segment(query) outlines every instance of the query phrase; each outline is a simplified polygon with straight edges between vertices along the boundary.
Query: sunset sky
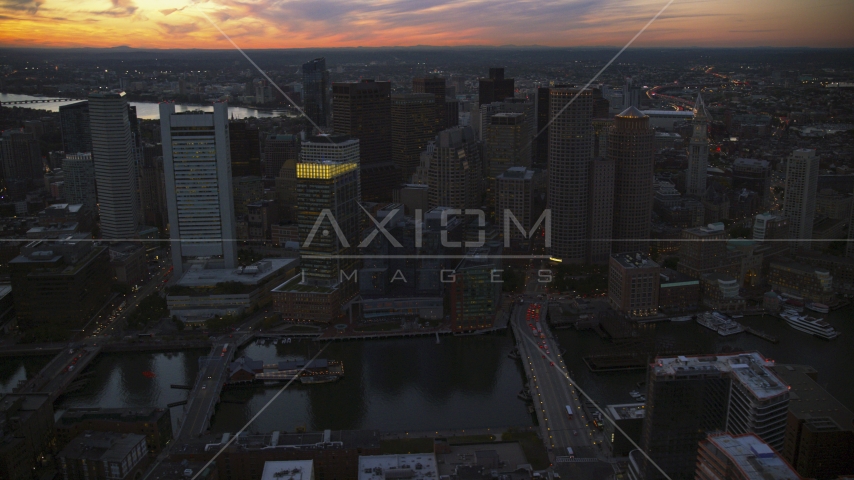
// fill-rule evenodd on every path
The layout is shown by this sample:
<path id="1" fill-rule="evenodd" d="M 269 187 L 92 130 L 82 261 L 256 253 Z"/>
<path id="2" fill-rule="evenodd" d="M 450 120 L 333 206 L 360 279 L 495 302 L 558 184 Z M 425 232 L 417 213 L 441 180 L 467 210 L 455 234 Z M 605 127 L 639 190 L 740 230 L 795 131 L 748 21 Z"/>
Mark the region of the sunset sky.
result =
<path id="1" fill-rule="evenodd" d="M 0 46 L 105 47 L 124 45 L 139 48 L 227 48 L 231 47 L 200 12 L 205 12 L 243 48 L 288 48 L 364 46 L 458 45 L 507 45 L 592 46 L 625 44 L 668 0 L 197 0 L 0 0 Z M 635 46 L 779 46 L 854 47 L 854 0 L 676 0 L 638 40 Z"/>

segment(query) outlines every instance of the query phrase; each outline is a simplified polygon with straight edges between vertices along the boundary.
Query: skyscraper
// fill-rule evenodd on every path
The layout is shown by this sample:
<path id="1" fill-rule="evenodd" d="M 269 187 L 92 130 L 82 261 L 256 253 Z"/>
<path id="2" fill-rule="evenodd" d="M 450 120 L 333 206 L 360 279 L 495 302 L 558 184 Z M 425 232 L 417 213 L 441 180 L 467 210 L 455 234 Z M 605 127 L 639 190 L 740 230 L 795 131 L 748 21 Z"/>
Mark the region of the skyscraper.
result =
<path id="1" fill-rule="evenodd" d="M 482 166 L 479 146 L 474 137 L 474 133 L 470 126 L 462 127 L 458 126 L 439 132 L 434 143 L 433 155 L 430 160 L 427 174 L 428 180 L 428 202 L 431 209 L 438 206 L 458 209 L 477 208 L 481 205 L 482 181 Z"/>
<path id="2" fill-rule="evenodd" d="M 514 96 L 515 84 L 514 79 L 510 78 L 505 79 L 504 74 L 504 68 L 489 68 L 489 77 L 479 79 L 478 98 L 478 103 L 481 105 L 503 100 Z"/>
<path id="3" fill-rule="evenodd" d="M 726 433 L 717 433 L 700 442 L 695 480 L 764 480 L 773 478 L 775 480 L 805 480 L 785 460 L 766 443 L 754 434 L 744 434 L 736 436 Z"/>
<path id="4" fill-rule="evenodd" d="M 300 144 L 300 139 L 299 135 L 281 134 L 268 136 L 265 141 L 264 156 L 264 175 L 267 177 L 278 177 L 281 169 L 284 164 L 290 160 L 295 162 L 299 160 Z"/>
<path id="5" fill-rule="evenodd" d="M 446 80 L 441 77 L 435 76 L 433 77 L 423 77 L 413 78 L 412 93 L 428 93 L 434 95 L 434 103 L 433 136 L 437 132 L 448 128 L 457 124 L 449 122 L 448 107 L 446 104 Z"/>
<path id="6" fill-rule="evenodd" d="M 167 205 L 172 243 L 172 256 L 176 276 L 182 275 L 184 257 L 222 256 L 223 268 L 237 267 L 236 223 L 233 209 L 231 164 L 229 142 L 228 107 L 226 103 L 215 103 L 213 113 L 188 113 L 176 114 L 174 103 L 160 103 L 160 115 Z"/>
<path id="7" fill-rule="evenodd" d="M 615 117 L 614 124 L 610 129 L 608 135 L 608 158 L 614 161 L 614 177 L 613 244 L 612 248 L 614 252 L 648 252 L 653 200 L 654 160 L 654 130 L 649 127 L 649 117 L 634 107 L 630 107 Z"/>
<path id="8" fill-rule="evenodd" d="M 708 133 L 708 123 L 712 120 L 707 111 L 700 94 L 698 94 L 693 111 L 694 115 L 693 122 L 693 131 L 688 148 L 688 168 L 686 174 L 686 194 L 697 197 L 702 197 L 706 191 L 706 182 L 708 163 L 709 144 Z"/>
<path id="9" fill-rule="evenodd" d="M 796 149 L 790 156 L 787 162 L 785 191 L 783 203 L 783 214 L 789 221 L 789 232 L 793 247 L 809 249 L 811 244 L 815 211 L 817 186 L 819 171 L 819 159 L 815 154 L 815 149 Z"/>
<path id="10" fill-rule="evenodd" d="M 334 130 L 337 135 L 346 135 L 359 139 L 361 182 L 361 190 L 362 198 L 367 201 L 377 201 L 392 200 L 392 187 L 399 183 L 400 175 L 396 170 L 392 161 L 391 108 L 390 82 L 379 82 L 369 79 L 365 79 L 360 82 L 333 84 L 333 110 Z"/>
<path id="11" fill-rule="evenodd" d="M 246 121 L 231 121 L 229 127 L 231 166 L 232 176 L 236 177 L 247 176 L 261 176 L 261 159 L 259 130 L 257 126 L 250 126 Z"/>
<path id="12" fill-rule="evenodd" d="M 161 232 L 165 232 L 168 222 L 168 212 L 166 202 L 164 165 L 162 156 L 149 157 L 145 158 L 140 166 L 140 173 L 139 177 L 142 218 L 145 225 L 157 227 Z"/>
<path id="13" fill-rule="evenodd" d="M 525 239 L 534 222 L 534 178 L 535 172 L 522 166 L 515 166 L 509 168 L 504 172 L 496 177 L 496 211 L 495 220 L 501 234 L 505 236 L 505 245 L 507 245 L 507 236 L 509 231 L 509 240 L 515 242 Z M 524 235 L 507 215 L 508 210 L 524 229 Z M 505 222 L 506 217 L 510 222 Z"/>
<path id="14" fill-rule="evenodd" d="M 757 352 L 726 355 L 659 357 L 648 367 L 647 384 L 647 406 L 640 446 L 672 478 L 691 478 L 696 470 L 698 443 L 710 433 L 723 430 L 736 435 L 753 432 L 777 451 L 783 446 L 789 398 L 788 386 L 774 374 L 770 367 L 774 363 Z M 646 480 L 663 478 L 651 464 L 646 464 Z"/>
<path id="15" fill-rule="evenodd" d="M 403 182 L 409 182 L 420 162 L 420 155 L 428 143 L 435 138 L 436 126 L 436 106 L 434 96 L 428 93 L 415 93 L 411 94 L 396 94 L 391 96 L 391 103 L 392 159 L 401 176 Z"/>
<path id="16" fill-rule="evenodd" d="M 140 214 L 134 146 L 129 117 L 129 111 L 124 92 L 118 93 L 91 93 L 88 98 L 92 145 L 100 215 L 101 236 L 106 239 L 120 239 L 135 238 L 138 234 Z"/>
<path id="17" fill-rule="evenodd" d="M 329 103 L 327 93 L 329 86 L 329 76 L 326 66 L 325 58 L 321 57 L 313 60 L 302 65 L 303 81 L 304 111 L 307 116 L 318 126 L 323 127 L 327 125 L 327 118 L 329 114 Z"/>
<path id="18" fill-rule="evenodd" d="M 92 144 L 89 115 L 89 105 L 87 101 L 82 101 L 71 104 L 59 106 L 60 124 L 63 147 L 64 151 L 69 154 L 91 152 L 92 150 Z"/>
<path id="19" fill-rule="evenodd" d="M 96 213 L 96 205 L 97 199 L 95 185 L 95 171 L 93 159 L 90 153 L 84 153 L 80 154 L 67 155 L 62 164 L 62 170 L 65 176 L 63 190 L 66 201 L 71 204 L 82 204 L 88 216 L 93 217 Z"/>
<path id="20" fill-rule="evenodd" d="M 2 132 L 0 139 L 0 157 L 4 178 L 8 180 L 15 179 L 28 181 L 40 181 L 44 176 L 44 168 L 39 146 L 34 134 L 20 129 L 10 129 Z"/>
<path id="21" fill-rule="evenodd" d="M 588 215 L 590 244 L 589 251 L 589 259 L 591 263 L 603 264 L 608 262 L 611 251 L 612 240 L 615 184 L 614 179 L 615 171 L 614 160 L 596 157 L 591 160 L 589 176 L 589 211 Z"/>
<path id="22" fill-rule="evenodd" d="M 571 88 L 552 88 L 549 95 L 551 116 L 554 120 L 550 127 L 548 166 L 548 207 L 551 211 L 552 221 L 551 255 L 565 262 L 572 263 L 582 263 L 587 260 L 588 232 L 589 171 L 593 148 L 592 105 L 592 94 L 590 90 L 582 91 L 571 105 L 559 115 L 561 111 L 579 91 Z"/>
<path id="23" fill-rule="evenodd" d="M 524 113 L 498 113 L 490 117 L 484 136 L 484 164 L 486 176 L 486 186 L 490 198 L 494 197 L 494 185 L 495 178 L 514 166 L 529 167 L 531 157 L 529 123 Z"/>

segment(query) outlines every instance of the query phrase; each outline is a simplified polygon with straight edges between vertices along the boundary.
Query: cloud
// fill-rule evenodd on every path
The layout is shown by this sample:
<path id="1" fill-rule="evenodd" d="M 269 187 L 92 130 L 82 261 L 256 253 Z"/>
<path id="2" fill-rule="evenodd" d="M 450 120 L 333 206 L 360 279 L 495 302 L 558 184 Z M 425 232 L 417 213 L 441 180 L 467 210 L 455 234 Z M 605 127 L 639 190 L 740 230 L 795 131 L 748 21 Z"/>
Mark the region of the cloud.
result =
<path id="1" fill-rule="evenodd" d="M 6 10 L 31 14 L 36 14 L 41 6 L 44 2 L 44 0 L 0 0 L 0 10 Z"/>
<path id="2" fill-rule="evenodd" d="M 198 31 L 199 27 L 195 24 L 189 23 L 185 24 L 173 25 L 161 22 L 157 24 L 166 34 L 171 35 L 184 35 Z"/>
<path id="3" fill-rule="evenodd" d="M 91 14 L 113 17 L 133 17 L 139 8 L 134 2 L 133 0 L 112 0 L 113 6 L 106 10 L 87 12 Z"/>

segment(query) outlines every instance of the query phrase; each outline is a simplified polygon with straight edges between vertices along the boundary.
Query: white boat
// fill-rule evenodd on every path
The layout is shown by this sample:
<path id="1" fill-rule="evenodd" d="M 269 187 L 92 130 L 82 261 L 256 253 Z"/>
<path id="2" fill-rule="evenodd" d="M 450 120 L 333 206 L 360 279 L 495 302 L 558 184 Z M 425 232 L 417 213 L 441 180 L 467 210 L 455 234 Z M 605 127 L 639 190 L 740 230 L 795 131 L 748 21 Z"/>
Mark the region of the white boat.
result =
<path id="1" fill-rule="evenodd" d="M 792 328 L 812 335 L 824 339 L 829 340 L 834 339 L 841 334 L 825 321 L 821 319 L 813 317 L 800 315 L 791 310 L 784 310 L 780 315 Z"/>
<path id="2" fill-rule="evenodd" d="M 744 331 L 744 327 L 740 323 L 736 322 L 724 314 L 716 311 L 712 312 L 704 312 L 698 315 L 696 320 L 698 324 L 716 332 L 722 336 L 727 336 L 740 333 Z"/>
<path id="3" fill-rule="evenodd" d="M 821 303 L 813 302 L 807 302 L 805 306 L 808 309 L 820 313 L 829 313 L 830 309 L 829 306 Z"/>

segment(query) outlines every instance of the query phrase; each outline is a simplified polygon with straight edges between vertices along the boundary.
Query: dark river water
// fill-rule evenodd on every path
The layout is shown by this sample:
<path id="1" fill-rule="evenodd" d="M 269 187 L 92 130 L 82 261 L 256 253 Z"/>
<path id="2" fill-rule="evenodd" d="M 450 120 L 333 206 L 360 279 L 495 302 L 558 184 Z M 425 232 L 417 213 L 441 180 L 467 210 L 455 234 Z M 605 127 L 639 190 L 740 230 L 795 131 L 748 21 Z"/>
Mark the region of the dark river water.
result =
<path id="1" fill-rule="evenodd" d="M 344 361 L 345 377 L 336 383 L 313 385 L 294 384 L 279 396 L 248 430 L 254 432 L 293 431 L 301 425 L 309 429 L 379 429 L 385 431 L 415 431 L 532 425 L 532 418 L 516 395 L 523 385 L 523 375 L 517 363 L 506 356 L 514 346 L 511 336 L 505 334 L 481 336 L 455 337 L 426 338 L 331 343 L 320 357 Z M 790 328 L 782 320 L 771 317 L 743 317 L 742 323 L 780 338 L 777 345 L 745 333 L 724 338 L 692 322 L 655 324 L 647 327 L 660 343 L 695 346 L 698 354 L 756 350 L 779 363 L 809 364 L 818 370 L 818 382 L 850 409 L 854 407 L 854 306 L 831 313 L 829 322 L 844 334 L 834 341 L 824 341 Z M 170 388 L 170 384 L 189 384 L 198 373 L 198 357 L 206 352 L 193 350 L 171 353 L 102 354 L 86 373 L 88 382 L 83 389 L 63 396 L 56 408 L 159 406 L 185 399 L 188 391 Z M 605 404 L 631 401 L 629 394 L 644 377 L 643 371 L 591 374 L 581 358 L 613 347 L 590 331 L 563 330 L 556 335 L 567 352 L 565 358 L 578 384 L 598 402 Z M 211 426 L 214 432 L 235 432 L 280 390 L 277 386 L 254 386 L 225 389 Z M 287 344 L 251 344 L 241 353 L 266 363 L 315 355 L 321 344 L 305 340 Z M 5 358 L 0 367 L 0 392 L 9 392 L 21 380 L 32 376 L 50 359 L 45 357 Z M 182 409 L 172 408 L 174 423 Z M 154 372 L 154 379 L 143 375 L 144 371 Z"/>

